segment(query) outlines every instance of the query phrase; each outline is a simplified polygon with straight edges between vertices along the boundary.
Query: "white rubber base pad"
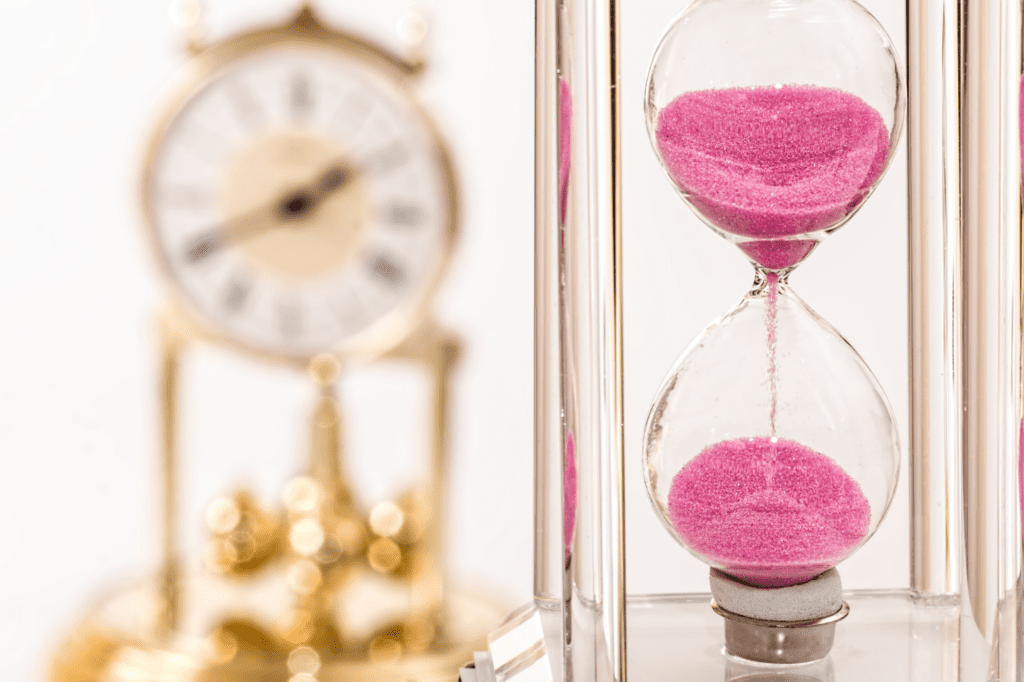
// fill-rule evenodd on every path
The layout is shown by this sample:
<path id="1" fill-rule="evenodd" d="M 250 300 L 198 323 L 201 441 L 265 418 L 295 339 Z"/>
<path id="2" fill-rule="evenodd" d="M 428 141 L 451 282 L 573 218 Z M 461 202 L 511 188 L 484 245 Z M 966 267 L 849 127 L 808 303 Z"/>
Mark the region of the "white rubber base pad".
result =
<path id="1" fill-rule="evenodd" d="M 813 620 L 830 616 L 838 611 L 842 604 L 842 586 L 838 571 L 834 567 L 807 582 L 795 585 L 775 588 L 756 587 L 742 582 L 716 569 L 711 569 L 710 578 L 711 592 L 718 605 L 725 610 L 741 615 L 762 620 L 791 622 Z"/>

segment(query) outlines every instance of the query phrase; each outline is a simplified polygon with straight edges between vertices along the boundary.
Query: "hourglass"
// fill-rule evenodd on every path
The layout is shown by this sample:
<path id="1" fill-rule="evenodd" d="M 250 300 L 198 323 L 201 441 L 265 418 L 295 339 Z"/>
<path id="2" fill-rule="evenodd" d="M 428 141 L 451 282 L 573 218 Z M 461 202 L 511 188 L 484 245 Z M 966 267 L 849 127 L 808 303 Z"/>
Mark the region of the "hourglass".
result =
<path id="1" fill-rule="evenodd" d="M 884 173 L 901 133 L 905 101 L 901 70 L 892 43 L 876 20 L 853 0 L 696 0 L 670 24 L 655 52 L 648 77 L 646 105 L 648 128 L 656 153 L 681 197 L 709 227 L 738 247 L 755 267 L 754 285 L 741 301 L 694 340 L 675 363 L 654 399 L 643 438 L 647 491 L 665 527 L 687 550 L 712 567 L 711 584 L 715 610 L 725 617 L 727 650 L 740 658 L 773 663 L 799 663 L 823 658 L 831 646 L 836 622 L 847 614 L 835 566 L 868 540 L 883 519 L 895 490 L 900 459 L 894 413 L 867 365 L 840 334 L 794 295 L 787 282 L 790 273 L 861 207 Z"/>

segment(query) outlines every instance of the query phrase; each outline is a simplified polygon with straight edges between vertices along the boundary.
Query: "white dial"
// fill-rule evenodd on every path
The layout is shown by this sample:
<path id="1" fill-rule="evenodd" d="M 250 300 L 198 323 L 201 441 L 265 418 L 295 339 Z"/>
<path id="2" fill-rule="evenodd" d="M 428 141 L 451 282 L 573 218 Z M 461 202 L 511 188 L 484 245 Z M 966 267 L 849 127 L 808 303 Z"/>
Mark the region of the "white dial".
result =
<path id="1" fill-rule="evenodd" d="M 286 44 L 266 47 L 215 70 L 186 98 L 157 133 L 144 186 L 145 208 L 161 258 L 190 308 L 222 334 L 260 352 L 299 357 L 371 343 L 404 332 L 434 284 L 446 259 L 454 225 L 453 182 L 442 145 L 422 112 L 397 83 L 360 60 L 317 45 Z"/>

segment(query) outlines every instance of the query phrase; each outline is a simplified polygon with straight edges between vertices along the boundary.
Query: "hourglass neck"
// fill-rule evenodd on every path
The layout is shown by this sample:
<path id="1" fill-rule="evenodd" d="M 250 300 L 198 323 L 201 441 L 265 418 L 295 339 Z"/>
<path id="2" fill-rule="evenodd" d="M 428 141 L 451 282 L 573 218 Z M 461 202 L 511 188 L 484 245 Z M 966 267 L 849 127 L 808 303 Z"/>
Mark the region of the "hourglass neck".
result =
<path id="1" fill-rule="evenodd" d="M 780 286 L 788 285 L 788 277 L 794 268 L 788 268 L 780 270 L 767 270 L 759 267 L 755 267 L 755 278 L 748 296 L 755 297 L 761 297 L 766 295 L 766 292 L 772 279 Z"/>

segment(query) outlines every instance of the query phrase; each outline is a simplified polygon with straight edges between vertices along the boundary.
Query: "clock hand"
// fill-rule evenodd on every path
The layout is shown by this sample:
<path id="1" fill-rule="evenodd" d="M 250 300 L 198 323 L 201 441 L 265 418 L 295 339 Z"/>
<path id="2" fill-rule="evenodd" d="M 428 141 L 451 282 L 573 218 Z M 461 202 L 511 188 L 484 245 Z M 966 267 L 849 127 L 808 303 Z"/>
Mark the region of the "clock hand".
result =
<path id="1" fill-rule="evenodd" d="M 186 245 L 183 255 L 186 262 L 195 264 L 218 252 L 228 244 L 250 238 L 268 230 L 279 226 L 279 222 L 276 218 L 276 204 L 269 204 L 244 214 L 216 224 L 195 236 Z"/>
<path id="2" fill-rule="evenodd" d="M 278 216 L 288 221 L 306 218 L 323 201 L 332 194 L 344 188 L 354 179 L 356 175 L 348 165 L 338 162 L 327 167 L 314 182 L 307 186 L 291 192 L 277 202 Z"/>
<path id="3" fill-rule="evenodd" d="M 356 178 L 356 173 L 346 163 L 338 162 L 327 167 L 316 180 L 306 186 L 290 192 L 281 198 L 242 215 L 230 219 L 207 230 L 189 241 L 183 254 L 187 262 L 196 263 L 215 253 L 224 247 L 228 241 L 241 241 L 258 235 L 269 230 L 285 226 L 283 222 L 288 222 L 304 220 L 328 197 L 349 185 Z"/>

